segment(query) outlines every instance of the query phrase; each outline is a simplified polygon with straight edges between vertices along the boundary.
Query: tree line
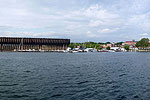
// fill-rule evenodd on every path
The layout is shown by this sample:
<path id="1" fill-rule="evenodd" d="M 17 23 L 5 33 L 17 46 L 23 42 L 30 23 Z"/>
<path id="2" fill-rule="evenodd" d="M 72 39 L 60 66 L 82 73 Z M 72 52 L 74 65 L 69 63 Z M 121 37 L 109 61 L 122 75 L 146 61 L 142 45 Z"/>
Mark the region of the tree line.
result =
<path id="1" fill-rule="evenodd" d="M 146 49 L 150 47 L 150 43 L 148 38 L 142 38 L 141 40 L 137 42 L 135 46 L 140 49 Z"/>
<path id="2" fill-rule="evenodd" d="M 95 42 L 86 42 L 82 43 L 70 43 L 69 47 L 72 48 L 76 48 L 78 46 L 82 46 L 86 48 L 95 48 L 99 50 L 102 49 L 102 45 L 111 44 L 111 42 L 102 43 L 102 42 L 97 43 Z M 142 38 L 141 40 L 137 42 L 135 46 L 140 49 L 146 49 L 150 47 L 150 43 L 148 38 Z M 121 44 L 125 42 L 118 42 L 114 44 L 119 46 L 123 45 Z M 130 46 L 129 45 L 125 45 L 124 48 L 127 50 L 129 50 Z M 106 48 L 109 49 L 111 48 Z"/>
<path id="3" fill-rule="evenodd" d="M 70 43 L 69 47 L 72 48 L 76 48 L 78 46 L 82 46 L 86 48 L 95 48 L 99 50 L 102 49 L 102 45 L 112 44 L 110 43 L 112 42 L 104 42 L 106 43 L 98 42 L 100 43 L 92 42 L 86 42 L 82 43 Z M 120 45 L 124 42 L 117 42 L 119 43 L 115 43 L 116 45 Z"/>

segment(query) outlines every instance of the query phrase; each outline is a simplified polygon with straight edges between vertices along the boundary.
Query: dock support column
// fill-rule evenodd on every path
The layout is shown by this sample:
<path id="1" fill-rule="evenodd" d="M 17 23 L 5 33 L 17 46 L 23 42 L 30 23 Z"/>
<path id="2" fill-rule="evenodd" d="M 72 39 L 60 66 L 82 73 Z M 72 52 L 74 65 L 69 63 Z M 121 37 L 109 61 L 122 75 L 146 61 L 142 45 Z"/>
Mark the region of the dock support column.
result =
<path id="1" fill-rule="evenodd" d="M 2 51 L 2 45 L 4 44 L 1 44 L 1 46 L 0 50 Z"/>

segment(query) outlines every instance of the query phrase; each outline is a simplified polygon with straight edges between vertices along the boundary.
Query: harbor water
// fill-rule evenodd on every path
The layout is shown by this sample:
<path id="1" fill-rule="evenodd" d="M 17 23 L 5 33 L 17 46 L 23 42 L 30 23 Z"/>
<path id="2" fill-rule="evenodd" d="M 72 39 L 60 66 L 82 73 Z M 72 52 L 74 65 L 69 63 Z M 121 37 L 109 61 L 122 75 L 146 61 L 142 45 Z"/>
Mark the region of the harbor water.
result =
<path id="1" fill-rule="evenodd" d="M 32 53 L 22 52 L 24 53 L 18 52 L 13 53 L 9 52 L 1 52 L 0 55 L 0 100 L 150 100 L 150 53 L 131 52 L 109 53 L 38 53 L 30 52 Z"/>

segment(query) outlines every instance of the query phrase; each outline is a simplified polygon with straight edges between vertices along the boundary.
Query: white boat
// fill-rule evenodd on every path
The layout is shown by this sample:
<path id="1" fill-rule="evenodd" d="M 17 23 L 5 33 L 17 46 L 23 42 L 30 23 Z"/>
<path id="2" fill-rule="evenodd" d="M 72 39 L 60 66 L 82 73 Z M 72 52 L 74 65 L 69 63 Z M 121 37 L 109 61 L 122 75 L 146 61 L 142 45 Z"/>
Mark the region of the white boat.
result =
<path id="1" fill-rule="evenodd" d="M 72 51 L 72 53 L 78 53 L 78 51 Z"/>
<path id="2" fill-rule="evenodd" d="M 110 50 L 107 52 L 116 52 L 114 50 Z"/>

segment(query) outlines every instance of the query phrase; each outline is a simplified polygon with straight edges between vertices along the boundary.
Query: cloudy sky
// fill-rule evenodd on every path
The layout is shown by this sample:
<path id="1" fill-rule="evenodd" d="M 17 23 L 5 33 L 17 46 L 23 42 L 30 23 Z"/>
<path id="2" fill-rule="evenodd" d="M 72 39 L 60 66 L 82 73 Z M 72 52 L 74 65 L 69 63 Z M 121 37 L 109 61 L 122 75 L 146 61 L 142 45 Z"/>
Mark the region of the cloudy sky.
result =
<path id="1" fill-rule="evenodd" d="M 150 0 L 0 0 L 0 36 L 27 37 L 37 37 L 60 38 L 70 38 L 72 42 L 82 42 L 89 41 L 102 42 L 109 41 L 113 42 L 131 40 L 133 39 L 138 40 L 143 37 L 150 37 Z"/>

